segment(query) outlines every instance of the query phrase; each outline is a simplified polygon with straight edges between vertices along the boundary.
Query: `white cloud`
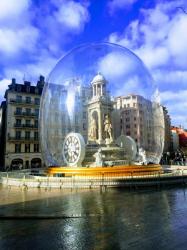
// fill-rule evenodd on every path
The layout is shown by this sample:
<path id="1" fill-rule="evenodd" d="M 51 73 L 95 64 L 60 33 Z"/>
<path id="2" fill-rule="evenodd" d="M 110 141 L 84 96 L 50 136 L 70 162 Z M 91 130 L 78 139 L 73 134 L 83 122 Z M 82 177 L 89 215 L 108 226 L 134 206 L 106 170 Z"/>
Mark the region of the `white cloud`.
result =
<path id="1" fill-rule="evenodd" d="M 105 75 L 109 78 L 115 79 L 117 77 L 123 77 L 127 76 L 133 72 L 135 71 L 136 66 L 137 66 L 135 61 L 132 60 L 129 56 L 125 56 L 125 55 L 119 52 L 113 52 L 109 53 L 104 57 L 100 59 L 98 67 L 98 71 L 103 72 L 101 73 Z"/>
<path id="2" fill-rule="evenodd" d="M 39 34 L 38 30 L 32 26 L 27 26 L 25 27 L 17 30 L 7 29 L 1 29 L 0 27 L 0 52 L 4 54 L 8 54 L 9 56 L 19 52 L 22 50 L 29 51 L 33 51 L 34 47 L 35 48 Z"/>
<path id="3" fill-rule="evenodd" d="M 168 101 L 173 100 L 173 102 L 179 101 L 183 103 L 184 103 L 185 100 L 187 103 L 187 90 L 186 90 L 175 92 L 168 90 L 169 91 L 165 91 L 161 93 L 161 98 L 163 101 L 164 102 Z"/>
<path id="4" fill-rule="evenodd" d="M 25 65 L 25 68 L 22 69 L 22 73 L 25 70 L 26 74 L 31 77 L 32 81 L 34 77 L 34 76 L 45 75 L 47 77 L 52 69 L 53 69 L 57 61 L 57 58 L 52 57 L 48 56 L 45 56 L 41 58 L 43 59 L 38 60 L 36 63 L 30 64 Z"/>
<path id="5" fill-rule="evenodd" d="M 182 124 L 183 125 L 186 127 L 187 127 L 187 117 L 184 110 L 186 110 L 187 108 L 187 90 L 182 90 L 174 91 L 168 90 L 160 93 L 161 99 L 162 104 L 166 106 L 172 118 L 172 122 L 176 125 Z"/>
<path id="6" fill-rule="evenodd" d="M 187 69 L 186 71 L 178 70 L 174 70 L 176 69 L 171 70 L 166 68 L 161 68 L 153 71 L 152 74 L 159 87 L 162 91 L 167 89 L 178 90 L 182 89 L 183 90 L 187 89 Z"/>
<path id="7" fill-rule="evenodd" d="M 11 19 L 19 16 L 20 18 L 20 14 L 21 14 L 28 9 L 30 2 L 30 0 L 17 0 L 19 1 L 11 0 L 1 0 L 0 3 L 0 21 L 4 19 Z"/>
<path id="8" fill-rule="evenodd" d="M 100 71 L 106 78 L 108 82 L 108 87 L 113 95 L 116 96 L 120 95 L 137 94 L 142 95 L 146 98 L 150 99 L 153 93 L 154 84 L 151 78 L 143 64 L 132 54 L 127 51 L 120 48 L 118 51 L 113 51 L 100 58 L 98 62 L 97 71 Z"/>
<path id="9" fill-rule="evenodd" d="M 36 83 L 37 80 L 39 75 L 42 75 L 47 77 L 48 75 L 55 65 L 57 61 L 57 58 L 53 57 L 50 56 L 46 54 L 47 55 L 41 55 L 43 56 L 33 63 L 28 63 L 17 65 L 15 66 L 17 67 L 7 67 L 4 71 L 4 75 L 11 78 L 16 78 L 17 81 L 21 83 L 25 79 L 32 82 L 33 84 Z"/>
<path id="10" fill-rule="evenodd" d="M 31 0 L 21 0 L 17 1 L 11 0 L 1 0 L 0 3 L 0 55 L 4 57 L 4 58 L 8 58 L 12 57 L 19 56 L 18 53 L 33 52 L 37 44 L 37 40 L 39 37 L 39 31 L 32 23 L 32 15 L 29 8 L 31 7 Z"/>
<path id="11" fill-rule="evenodd" d="M 34 83 L 40 74 L 47 76 L 54 66 L 57 61 L 62 55 L 64 49 L 64 45 L 72 39 L 72 36 L 80 33 L 84 29 L 85 23 L 89 21 L 89 14 L 88 9 L 89 3 L 88 1 L 80 2 L 70 0 L 51 0 L 47 3 L 42 1 L 38 1 L 37 6 L 32 0 L 0 0 L 0 55 L 1 59 L 0 66 L 0 72 L 1 78 L 8 79 L 13 77 L 17 78 L 18 82 L 22 82 L 24 77 Z M 4 91 L 5 88 L 0 92 Z"/>
<path id="12" fill-rule="evenodd" d="M 55 16 L 60 23 L 67 28 L 70 29 L 78 31 L 83 29 L 85 23 L 89 21 L 89 13 L 87 9 L 87 6 L 85 6 L 80 3 L 72 1 L 65 1 L 64 3 L 63 1 L 58 11 L 55 15 Z"/>
<path id="13" fill-rule="evenodd" d="M 150 9 L 142 9 L 140 14 L 141 16 L 141 23 L 139 20 L 135 20 L 128 25 L 124 32 L 120 34 L 115 32 L 109 35 L 109 42 L 117 43 L 127 47 L 135 52 L 144 62 L 148 68 L 149 68 L 161 91 L 161 101 L 167 106 L 173 121 L 176 125 L 183 122 L 187 128 L 187 119 L 181 118 L 185 116 L 185 110 L 187 106 L 187 38 L 187 17 L 181 9 L 178 9 L 179 6 L 186 6 L 185 1 L 181 0 L 166 2 L 158 2 L 154 8 Z"/>
<path id="14" fill-rule="evenodd" d="M 157 68 L 173 61 L 178 68 L 182 68 L 187 67 L 187 34 L 186 30 L 187 24 L 187 15 L 177 12 L 178 1 L 175 1 L 175 7 L 172 2 L 170 7 L 168 4 L 158 4 L 154 9 L 145 9 L 141 11 L 143 16 L 143 20 L 141 23 L 136 20 L 129 24 L 123 34 L 114 33 L 110 35 L 109 40 L 111 42 L 115 42 L 124 46 L 126 46 L 135 51 L 143 60 L 149 68 Z M 171 16 L 170 12 L 174 10 L 175 11 Z"/>
<path id="15" fill-rule="evenodd" d="M 117 10 L 120 9 L 124 9 L 128 8 L 136 2 L 138 0 L 110 0 L 108 4 L 108 7 L 111 14 Z"/>
<path id="16" fill-rule="evenodd" d="M 11 82 L 11 80 L 7 79 L 4 79 L 0 80 L 0 103 L 2 99 L 3 100 L 5 92 L 8 87 L 8 86 Z"/>
<path id="17" fill-rule="evenodd" d="M 142 45 L 142 47 L 134 51 L 139 57 L 143 59 L 144 62 L 147 66 L 148 67 L 152 69 L 152 68 L 156 68 L 161 66 L 167 64 L 170 58 L 170 55 L 168 49 L 165 47 L 156 47 L 156 48 L 145 46 L 144 48 Z"/>
<path id="18" fill-rule="evenodd" d="M 168 46 L 170 52 L 174 58 L 175 60 L 175 64 L 180 67 L 187 66 L 187 59 L 186 61 L 187 55 L 187 15 L 182 15 L 177 17 L 170 30 L 168 36 L 167 46 Z"/>

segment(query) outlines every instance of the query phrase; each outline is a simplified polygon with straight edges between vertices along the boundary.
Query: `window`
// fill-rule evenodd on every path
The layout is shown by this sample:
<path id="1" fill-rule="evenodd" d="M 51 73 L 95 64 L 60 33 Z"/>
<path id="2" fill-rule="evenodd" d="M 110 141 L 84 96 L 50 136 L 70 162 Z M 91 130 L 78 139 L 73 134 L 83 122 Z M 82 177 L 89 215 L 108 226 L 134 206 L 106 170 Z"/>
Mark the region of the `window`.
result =
<path id="1" fill-rule="evenodd" d="M 16 139 L 20 139 L 21 137 L 21 131 L 16 131 Z"/>
<path id="2" fill-rule="evenodd" d="M 38 137 L 38 132 L 34 132 L 34 139 L 37 140 L 38 140 L 39 136 Z"/>
<path id="3" fill-rule="evenodd" d="M 21 153 L 21 144 L 15 144 L 15 153 Z"/>
<path id="4" fill-rule="evenodd" d="M 26 120 L 26 126 L 30 126 L 31 122 L 31 120 Z"/>
<path id="5" fill-rule="evenodd" d="M 16 119 L 16 126 L 21 126 L 21 119 Z"/>
<path id="6" fill-rule="evenodd" d="M 75 115 L 75 123 L 77 126 L 78 122 L 78 115 Z"/>
<path id="7" fill-rule="evenodd" d="M 40 99 L 39 98 L 35 98 L 35 104 L 38 105 L 40 104 Z"/>
<path id="8" fill-rule="evenodd" d="M 134 121 L 136 121 L 136 117 L 134 117 Z"/>
<path id="9" fill-rule="evenodd" d="M 37 129 L 38 125 L 38 120 L 35 120 L 34 123 L 34 125 Z"/>
<path id="10" fill-rule="evenodd" d="M 25 153 L 29 153 L 30 151 L 30 144 L 25 144 Z"/>
<path id="11" fill-rule="evenodd" d="M 26 92 L 29 93 L 30 91 L 30 86 L 27 86 L 26 88 Z"/>
<path id="12" fill-rule="evenodd" d="M 31 103 L 31 97 L 26 97 L 26 103 Z"/>
<path id="13" fill-rule="evenodd" d="M 126 127 L 126 129 L 130 128 L 130 124 L 127 124 Z"/>
<path id="14" fill-rule="evenodd" d="M 26 131 L 25 134 L 25 139 L 30 139 L 30 131 Z"/>
<path id="15" fill-rule="evenodd" d="M 130 104 L 127 104 L 127 107 L 130 107 Z"/>
<path id="16" fill-rule="evenodd" d="M 34 144 L 34 150 L 35 154 L 37 152 L 39 152 L 39 144 Z"/>
<path id="17" fill-rule="evenodd" d="M 83 123 L 83 130 L 86 130 L 86 125 L 87 124 Z"/>
<path id="18" fill-rule="evenodd" d="M 16 109 L 16 114 L 20 115 L 22 112 L 22 108 L 18 107 Z"/>
<path id="19" fill-rule="evenodd" d="M 22 103 L 22 96 L 18 95 L 16 97 L 16 101 L 20 103 L 21 101 Z"/>
<path id="20" fill-rule="evenodd" d="M 26 114 L 29 115 L 31 114 L 31 109 L 30 108 L 26 108 Z"/>
<path id="21" fill-rule="evenodd" d="M 130 121 L 130 120 L 129 116 L 127 119 L 126 117 L 126 122 Z"/>
<path id="22" fill-rule="evenodd" d="M 21 92 L 21 85 L 18 85 L 17 87 L 17 91 Z"/>
<path id="23" fill-rule="evenodd" d="M 39 109 L 35 109 L 35 115 L 37 115 L 38 117 L 39 113 Z"/>
<path id="24" fill-rule="evenodd" d="M 136 107 L 136 103 L 133 103 L 133 107 Z"/>

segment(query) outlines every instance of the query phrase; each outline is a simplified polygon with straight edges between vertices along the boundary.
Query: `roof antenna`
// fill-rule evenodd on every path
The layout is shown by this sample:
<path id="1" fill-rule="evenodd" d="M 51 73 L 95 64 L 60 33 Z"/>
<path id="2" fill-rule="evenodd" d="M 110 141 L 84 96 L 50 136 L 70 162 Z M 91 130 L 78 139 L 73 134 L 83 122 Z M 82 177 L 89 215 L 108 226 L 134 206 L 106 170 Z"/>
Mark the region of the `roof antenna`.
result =
<path id="1" fill-rule="evenodd" d="M 25 74 L 24 72 L 23 78 L 23 82 L 25 82 Z"/>

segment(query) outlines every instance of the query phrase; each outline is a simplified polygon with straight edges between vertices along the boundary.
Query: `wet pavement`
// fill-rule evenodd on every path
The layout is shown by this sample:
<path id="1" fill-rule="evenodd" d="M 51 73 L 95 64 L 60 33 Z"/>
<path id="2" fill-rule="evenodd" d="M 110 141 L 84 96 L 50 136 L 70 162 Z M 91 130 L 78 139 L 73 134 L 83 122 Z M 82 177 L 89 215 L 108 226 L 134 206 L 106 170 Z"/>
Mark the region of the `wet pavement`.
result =
<path id="1" fill-rule="evenodd" d="M 0 250 L 9 249 L 43 249 L 47 250 L 66 249 L 135 249 L 166 249 L 187 249 L 187 188 L 181 188 L 144 190 L 130 191 L 122 189 L 107 189 L 105 193 L 98 190 L 66 191 L 25 190 L 13 188 L 9 189 L 0 187 Z"/>

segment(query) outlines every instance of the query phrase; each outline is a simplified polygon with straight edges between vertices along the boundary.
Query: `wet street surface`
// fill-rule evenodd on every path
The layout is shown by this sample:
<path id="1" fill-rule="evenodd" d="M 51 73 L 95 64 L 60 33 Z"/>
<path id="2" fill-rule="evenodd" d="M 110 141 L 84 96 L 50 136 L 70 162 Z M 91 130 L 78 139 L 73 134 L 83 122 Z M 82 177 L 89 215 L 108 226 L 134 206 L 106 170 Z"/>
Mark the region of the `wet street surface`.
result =
<path id="1" fill-rule="evenodd" d="M 150 249 L 187 249 L 187 188 L 177 188 L 157 190 L 158 189 L 148 190 L 129 191 L 122 189 L 107 189 L 104 193 L 98 190 L 70 191 L 56 191 L 34 190 L 9 189 L 0 187 L 0 249 L 42 249 L 48 250 L 63 249 L 124 249 L 139 249 L 143 250 Z"/>

